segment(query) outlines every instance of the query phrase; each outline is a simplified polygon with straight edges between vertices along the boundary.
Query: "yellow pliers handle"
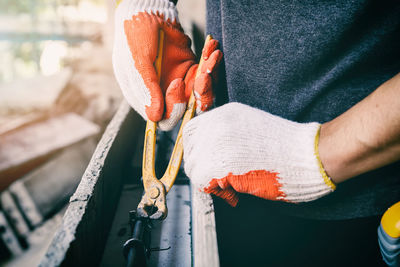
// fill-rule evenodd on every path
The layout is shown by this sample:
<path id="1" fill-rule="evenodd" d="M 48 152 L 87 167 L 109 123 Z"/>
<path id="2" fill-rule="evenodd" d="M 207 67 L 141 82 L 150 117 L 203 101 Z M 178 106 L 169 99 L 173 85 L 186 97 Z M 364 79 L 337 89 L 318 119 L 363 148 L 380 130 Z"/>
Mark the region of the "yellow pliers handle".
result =
<path id="1" fill-rule="evenodd" d="M 194 116 L 196 108 L 196 100 L 193 91 L 192 91 L 176 140 L 175 144 L 168 166 L 162 178 L 158 180 L 155 173 L 155 155 L 156 135 L 157 123 L 149 120 L 147 122 L 145 133 L 145 138 L 143 152 L 143 161 L 142 170 L 144 190 L 145 192 L 137 208 L 138 215 L 144 217 L 149 217 L 152 219 L 165 219 L 167 215 L 166 195 L 174 184 L 177 175 L 180 167 L 183 155 L 183 151 L 182 134 L 185 124 Z M 155 65 L 159 79 L 161 72 L 162 53 L 164 36 L 162 31 L 160 31 L 159 46 L 158 54 Z M 196 78 L 200 75 L 203 62 L 203 56 L 202 54 L 200 61 L 198 69 L 197 68 Z M 212 39 L 211 35 L 208 35 L 206 39 L 206 43 Z"/>

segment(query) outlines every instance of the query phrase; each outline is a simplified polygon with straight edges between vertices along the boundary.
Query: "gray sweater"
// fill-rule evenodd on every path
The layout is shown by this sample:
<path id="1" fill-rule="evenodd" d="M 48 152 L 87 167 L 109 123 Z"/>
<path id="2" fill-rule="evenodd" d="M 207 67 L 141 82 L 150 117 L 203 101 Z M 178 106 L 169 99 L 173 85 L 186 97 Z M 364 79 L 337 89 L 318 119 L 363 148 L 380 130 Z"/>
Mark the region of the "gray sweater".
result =
<path id="1" fill-rule="evenodd" d="M 220 82 L 216 92 L 218 105 L 228 102 L 241 102 L 294 121 L 303 122 L 315 121 L 323 123 L 336 117 L 364 98 L 384 82 L 400 72 L 400 1 L 355 1 L 343 0 L 325 1 L 245 0 L 207 0 L 207 31 L 220 41 L 224 56 L 224 65 L 220 72 Z M 391 165 L 352 179 L 339 185 L 334 193 L 313 202 L 296 205 L 284 203 L 265 201 L 267 207 L 304 217 L 324 219 L 345 219 L 382 214 L 390 205 L 400 200 L 400 162 Z"/>

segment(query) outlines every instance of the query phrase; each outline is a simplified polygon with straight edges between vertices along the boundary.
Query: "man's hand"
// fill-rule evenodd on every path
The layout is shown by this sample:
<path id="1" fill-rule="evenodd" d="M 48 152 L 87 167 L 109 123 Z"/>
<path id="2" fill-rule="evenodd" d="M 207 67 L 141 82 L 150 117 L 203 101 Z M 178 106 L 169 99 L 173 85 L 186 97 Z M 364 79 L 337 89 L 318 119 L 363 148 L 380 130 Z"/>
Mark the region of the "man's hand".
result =
<path id="1" fill-rule="evenodd" d="M 335 186 L 326 175 L 315 152 L 318 145 L 318 135 L 320 127 L 319 123 L 311 123 L 303 124 L 289 121 L 252 107 L 237 103 L 230 103 L 203 114 L 189 121 L 184 129 L 183 136 L 185 168 L 186 173 L 194 185 L 207 193 L 211 193 L 221 197 L 234 206 L 238 202 L 237 192 L 250 194 L 266 199 L 293 202 L 302 202 L 314 200 L 333 191 Z"/>
<path id="2" fill-rule="evenodd" d="M 353 107 L 333 120 L 321 125 L 320 138 L 313 141 L 319 129 L 319 123 L 302 124 L 286 120 L 247 106 L 233 103 L 223 106 L 198 117 L 188 123 L 183 132 L 185 169 L 192 182 L 206 192 L 215 194 L 226 199 L 233 205 L 238 201 L 236 192 L 247 193 L 267 199 L 295 202 L 310 201 L 330 192 L 335 188 L 328 178 L 328 174 L 334 183 L 340 183 L 356 176 L 400 160 L 400 74 L 397 75 L 383 84 L 370 95 Z"/>
<path id="3" fill-rule="evenodd" d="M 127 101 L 145 120 L 159 121 L 159 127 L 163 130 L 171 130 L 180 119 L 185 110 L 191 92 L 194 88 L 197 104 L 197 114 L 211 107 L 213 101 L 212 84 L 212 77 L 222 57 L 221 51 L 217 50 L 218 42 L 213 39 L 204 49 L 205 63 L 200 76 L 195 80 L 195 75 L 198 66 L 194 61 L 195 57 L 190 48 L 190 40 L 183 32 L 181 27 L 177 21 L 177 12 L 174 4 L 167 0 L 124 0 L 118 6 L 115 17 L 115 36 L 113 54 L 113 63 L 115 75 Z M 161 29 L 164 33 L 164 45 L 160 81 L 159 83 L 154 65 L 157 55 L 159 44 L 159 33 Z"/>

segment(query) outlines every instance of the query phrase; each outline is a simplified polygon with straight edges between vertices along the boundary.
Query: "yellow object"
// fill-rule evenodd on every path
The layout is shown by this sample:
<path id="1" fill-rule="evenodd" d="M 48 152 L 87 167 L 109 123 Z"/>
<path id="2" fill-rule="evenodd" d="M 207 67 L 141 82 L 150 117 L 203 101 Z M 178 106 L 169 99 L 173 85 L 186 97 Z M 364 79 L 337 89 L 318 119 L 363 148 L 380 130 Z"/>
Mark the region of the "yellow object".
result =
<path id="1" fill-rule="evenodd" d="M 335 185 L 327 174 L 324 168 L 320 159 L 319 152 L 319 140 L 321 127 L 319 127 L 315 139 L 314 148 L 314 152 L 316 157 L 318 161 L 319 169 L 322 176 L 326 185 L 330 187 L 333 191 L 336 189 L 336 185 Z"/>
<path id="2" fill-rule="evenodd" d="M 399 238 L 400 236 L 400 201 L 392 206 L 386 211 L 382 217 L 381 222 L 382 227 L 383 229 L 390 237 L 395 238 Z"/>
<path id="3" fill-rule="evenodd" d="M 116 0 L 116 9 L 118 6 L 122 1 L 123 0 Z"/>
<path id="4" fill-rule="evenodd" d="M 193 91 L 190 96 L 188 105 L 183 117 L 181 126 L 179 130 L 173 151 L 167 168 L 162 178 L 158 180 L 155 174 L 155 153 L 156 137 L 157 123 L 149 120 L 147 121 L 143 153 L 143 163 L 142 167 L 143 183 L 145 191 L 141 201 L 138 206 L 137 211 L 140 216 L 149 217 L 152 219 L 165 219 L 167 215 L 166 195 L 173 185 L 180 167 L 183 155 L 183 150 L 182 133 L 185 125 L 194 115 L 196 107 L 196 103 Z M 159 49 L 155 65 L 158 77 L 160 80 L 162 56 L 164 39 L 164 33 L 160 30 Z M 203 63 L 203 56 L 202 56 L 197 70 L 196 79 L 200 73 L 201 67 Z M 206 39 L 206 43 L 212 39 L 211 35 L 208 35 Z M 147 214 L 150 207 L 154 212 L 153 214 Z"/>

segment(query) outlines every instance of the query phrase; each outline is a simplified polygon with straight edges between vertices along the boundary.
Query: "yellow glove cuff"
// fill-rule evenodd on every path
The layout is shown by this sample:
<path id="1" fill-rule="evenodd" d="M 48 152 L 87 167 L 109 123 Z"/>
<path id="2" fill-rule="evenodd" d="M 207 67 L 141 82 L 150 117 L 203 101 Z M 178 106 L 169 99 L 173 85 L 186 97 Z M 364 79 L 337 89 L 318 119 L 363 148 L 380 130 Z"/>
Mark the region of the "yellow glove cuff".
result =
<path id="1" fill-rule="evenodd" d="M 318 162 L 320 172 L 323 178 L 326 185 L 332 189 L 333 192 L 336 188 L 336 186 L 331 179 L 327 174 L 320 159 L 319 152 L 319 141 L 321 126 L 320 126 L 315 137 L 315 141 L 314 152 Z"/>

